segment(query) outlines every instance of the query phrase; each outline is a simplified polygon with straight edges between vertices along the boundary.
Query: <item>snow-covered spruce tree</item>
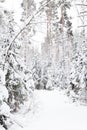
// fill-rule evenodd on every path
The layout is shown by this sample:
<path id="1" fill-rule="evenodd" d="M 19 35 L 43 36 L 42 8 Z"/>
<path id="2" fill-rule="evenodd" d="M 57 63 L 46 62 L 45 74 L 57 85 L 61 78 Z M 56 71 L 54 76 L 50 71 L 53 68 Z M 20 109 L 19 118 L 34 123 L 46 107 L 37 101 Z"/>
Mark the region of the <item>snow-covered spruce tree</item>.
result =
<path id="1" fill-rule="evenodd" d="M 83 36 L 81 36 L 78 34 L 77 34 L 74 39 L 73 46 L 73 52 L 72 61 L 70 75 L 70 83 L 69 90 L 70 96 L 74 98 L 74 100 L 78 99 L 78 100 L 82 102 L 80 103 L 86 103 L 87 101 L 87 88 L 86 90 L 87 86 L 87 63 L 86 65 L 87 60 L 86 62 L 87 50 L 86 39 L 83 38 Z"/>
<path id="2" fill-rule="evenodd" d="M 7 13 L 8 12 L 0 7 L 0 125 L 2 125 L 6 130 L 7 128 L 7 124 L 8 116 L 10 113 L 10 108 L 7 102 L 8 100 L 9 95 L 8 90 L 5 85 L 6 81 L 5 83 L 6 68 L 5 70 L 3 70 L 4 60 L 6 52 L 6 50 L 9 45 L 9 39 L 10 41 L 9 37 L 10 39 L 9 34 L 9 27 L 7 26 L 11 26 L 9 24 L 9 20 L 8 18 L 10 14 L 9 11 L 7 15 Z"/>
<path id="3" fill-rule="evenodd" d="M 69 1 L 65 0 L 61 0 L 60 2 L 59 0 L 60 6 L 59 10 L 60 9 L 59 27 L 58 35 L 59 39 L 58 38 L 57 43 L 59 46 L 58 61 L 57 63 L 59 70 L 58 75 L 59 73 L 59 79 L 60 87 L 63 89 L 67 88 L 68 84 L 69 73 L 70 69 L 70 57 L 71 59 L 70 55 L 71 47 L 70 47 L 72 43 L 71 42 L 72 36 L 73 38 L 72 29 L 72 25 L 69 14 L 68 13 L 69 9 L 70 11 L 71 3 Z"/>
<path id="4" fill-rule="evenodd" d="M 1 36 L 0 47 L 0 67 L 3 72 L 4 76 L 5 76 L 5 80 L 4 85 L 6 89 L 8 92 L 8 98 L 5 99 L 7 99 L 6 102 L 10 107 L 10 111 L 17 111 L 19 108 L 20 104 L 23 104 L 24 102 L 24 100 L 26 100 L 31 92 L 31 91 L 27 83 L 26 76 L 28 80 L 27 73 L 29 74 L 26 70 L 24 65 L 19 63 L 23 63 L 22 60 L 22 58 L 20 54 L 21 43 L 22 41 L 21 37 L 20 37 L 12 43 L 13 40 L 19 28 L 18 27 L 16 23 L 15 23 L 12 14 L 13 16 L 13 12 L 11 13 L 4 9 L 0 11 L 0 18 L 1 22 L 0 27 L 1 29 L 0 34 L 1 32 L 0 38 Z"/>
<path id="5" fill-rule="evenodd" d="M 10 112 L 10 108 L 7 103 L 7 101 L 9 94 L 8 96 L 8 91 L 6 87 L 5 86 L 5 73 L 3 73 L 3 71 L 0 67 L 0 125 L 2 125 L 2 127 L 3 127 L 7 130 L 8 125 L 7 127 L 8 124 L 7 121 L 8 123 L 7 119 L 8 121 L 8 116 Z"/>
<path id="6" fill-rule="evenodd" d="M 7 69 L 7 72 L 5 77 L 6 83 L 6 87 L 8 90 L 9 95 L 8 99 L 8 103 L 11 109 L 11 111 L 18 111 L 18 108 L 19 110 L 21 104 L 23 104 L 26 99 L 27 99 L 29 95 L 29 91 L 30 91 L 27 85 L 27 88 L 26 85 L 27 84 L 26 77 L 26 73 L 29 73 L 26 70 L 24 65 L 20 63 L 23 63 L 23 60 L 20 54 L 21 43 L 21 41 L 22 43 L 21 38 L 17 39 L 10 47 L 11 48 L 7 48 L 10 49 L 6 51 L 8 51 L 6 54 L 5 60 Z M 14 28 L 13 29 L 14 31 Z"/>
<path id="7" fill-rule="evenodd" d="M 44 89 L 44 87 L 42 83 L 41 82 L 42 76 L 42 72 L 41 68 L 42 70 L 40 58 L 38 54 L 37 53 L 36 51 L 36 55 L 34 57 L 33 65 L 32 72 L 34 73 L 32 73 L 35 86 L 36 89 Z"/>
<path id="8" fill-rule="evenodd" d="M 36 52 L 36 55 L 34 56 L 33 65 L 32 71 L 33 73 L 32 74 L 35 86 L 35 88 L 40 90 L 41 89 L 48 89 L 46 87 L 48 79 L 48 69 L 50 65 L 48 65 L 48 62 L 44 62 L 46 63 L 42 62 L 41 55 L 40 54 Z"/>

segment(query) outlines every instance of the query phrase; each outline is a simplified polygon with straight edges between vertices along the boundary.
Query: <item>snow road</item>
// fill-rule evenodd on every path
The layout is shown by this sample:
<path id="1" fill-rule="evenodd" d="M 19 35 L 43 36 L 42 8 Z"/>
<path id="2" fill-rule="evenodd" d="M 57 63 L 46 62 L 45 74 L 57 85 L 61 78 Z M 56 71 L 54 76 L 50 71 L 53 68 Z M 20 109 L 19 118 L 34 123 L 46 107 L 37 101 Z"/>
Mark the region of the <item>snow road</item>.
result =
<path id="1" fill-rule="evenodd" d="M 19 121 L 20 126 L 16 124 L 12 126 L 9 130 L 87 130 L 87 107 L 69 103 L 66 101 L 68 101 L 66 97 L 62 93 L 57 90 L 51 91 L 39 90 L 41 91 L 35 91 L 35 99 L 34 108 L 33 112 L 28 112 L 28 113 L 24 115 L 20 114 L 15 115 L 15 118 L 18 123 Z M 22 127 L 23 125 L 23 129 Z"/>

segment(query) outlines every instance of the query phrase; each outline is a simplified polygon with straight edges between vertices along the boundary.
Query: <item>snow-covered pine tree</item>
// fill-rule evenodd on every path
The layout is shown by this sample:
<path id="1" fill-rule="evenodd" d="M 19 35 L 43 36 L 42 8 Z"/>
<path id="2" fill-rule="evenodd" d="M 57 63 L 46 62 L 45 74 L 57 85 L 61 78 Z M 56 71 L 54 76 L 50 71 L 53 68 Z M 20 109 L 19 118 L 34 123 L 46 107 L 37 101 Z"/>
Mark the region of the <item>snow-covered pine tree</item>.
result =
<path id="1" fill-rule="evenodd" d="M 5 79 L 6 81 L 6 88 L 8 89 L 9 95 L 8 99 L 8 103 L 12 111 L 16 111 L 20 108 L 20 104 L 23 104 L 24 103 L 24 99 L 25 100 L 28 98 L 29 94 L 29 88 L 26 87 L 26 83 L 27 84 L 25 79 L 26 75 L 26 71 L 25 66 L 24 64 L 19 64 L 23 62 L 23 60 L 20 54 L 20 50 L 22 45 L 21 44 L 22 41 L 20 36 L 18 39 L 14 41 L 14 42 L 8 49 L 6 53 L 5 59 L 6 69 L 7 71 Z M 15 26 L 11 26 L 13 27 L 10 29 L 15 30 Z M 11 20 L 11 24 L 15 22 L 14 21 L 12 22 Z M 10 31 L 10 35 L 11 37 L 11 33 Z M 12 39 L 14 38 L 13 36 Z"/>
<path id="2" fill-rule="evenodd" d="M 22 59 L 20 53 L 20 51 L 22 39 L 19 35 L 19 38 L 17 39 L 12 43 L 13 40 L 19 28 L 18 27 L 14 20 L 13 15 L 12 17 L 13 13 L 14 12 L 10 12 L 5 9 L 2 10 L 2 7 L 0 11 L 1 15 L 1 20 L 0 24 L 1 32 L 0 30 L 1 35 L 0 49 L 1 50 L 0 55 L 0 67 L 3 72 L 4 76 L 5 76 L 5 80 L 4 85 L 6 89 L 8 92 L 8 99 L 7 97 L 6 102 L 10 108 L 10 111 L 17 111 L 19 108 L 20 104 L 23 104 L 24 100 L 26 100 L 28 97 L 30 93 L 30 91 L 28 87 L 26 87 L 27 85 L 27 83 L 25 79 L 26 75 L 26 70 L 24 64 L 19 64 L 22 63 Z"/>
<path id="3" fill-rule="evenodd" d="M 83 16 L 82 20 L 80 19 L 79 18 L 80 22 L 77 23 L 82 23 L 82 26 L 79 26 L 82 28 L 78 28 L 80 29 L 78 34 L 78 29 L 77 31 L 77 32 L 74 33 L 74 38 L 72 44 L 72 55 L 71 59 L 72 63 L 71 64 L 71 68 L 69 80 L 69 88 L 70 96 L 74 98 L 74 100 L 78 99 L 81 103 L 87 103 L 87 82 L 86 84 L 87 80 L 87 68 L 86 59 L 87 55 L 86 51 L 87 53 L 87 49 L 86 40 L 87 42 L 86 36 L 86 32 L 84 31 L 86 31 L 84 26 L 85 22 L 84 13 L 85 6 L 82 5 L 84 4 L 85 5 L 87 3 L 84 3 L 84 1 L 85 0 L 81 1 L 80 2 L 80 6 L 79 4 L 80 12 L 83 12 Z M 79 11 L 78 9 L 78 13 L 79 15 Z"/>
<path id="4" fill-rule="evenodd" d="M 9 28 L 8 29 L 9 22 L 8 15 L 6 13 L 8 12 L 0 7 L 0 125 L 2 125 L 6 130 L 7 128 L 7 122 L 8 116 L 10 113 L 10 108 L 7 102 L 9 95 L 8 90 L 5 85 L 6 81 L 5 83 L 6 68 L 3 72 L 4 61 L 6 52 L 6 49 L 9 45 L 9 39 L 10 41 L 9 36 L 9 30 L 8 32 Z"/>

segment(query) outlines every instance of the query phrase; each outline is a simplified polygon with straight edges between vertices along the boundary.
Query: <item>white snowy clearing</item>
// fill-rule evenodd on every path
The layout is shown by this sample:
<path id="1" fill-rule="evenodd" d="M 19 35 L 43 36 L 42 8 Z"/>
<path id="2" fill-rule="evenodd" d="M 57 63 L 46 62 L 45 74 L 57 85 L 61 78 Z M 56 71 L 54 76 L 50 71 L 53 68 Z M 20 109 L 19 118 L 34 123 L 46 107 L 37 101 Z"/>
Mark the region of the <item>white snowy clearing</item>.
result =
<path id="1" fill-rule="evenodd" d="M 35 102 L 34 103 L 34 107 L 33 111 L 28 112 L 24 114 L 23 115 L 23 111 L 18 114 L 15 115 L 15 121 L 18 123 L 14 125 L 8 130 L 87 130 L 87 108 L 86 106 L 82 106 L 70 103 L 69 101 L 68 103 L 68 98 L 61 92 L 60 92 L 57 90 L 52 91 L 40 90 L 35 90 L 35 94 L 34 98 Z M 1 128 L 0 130 L 2 130 Z"/>

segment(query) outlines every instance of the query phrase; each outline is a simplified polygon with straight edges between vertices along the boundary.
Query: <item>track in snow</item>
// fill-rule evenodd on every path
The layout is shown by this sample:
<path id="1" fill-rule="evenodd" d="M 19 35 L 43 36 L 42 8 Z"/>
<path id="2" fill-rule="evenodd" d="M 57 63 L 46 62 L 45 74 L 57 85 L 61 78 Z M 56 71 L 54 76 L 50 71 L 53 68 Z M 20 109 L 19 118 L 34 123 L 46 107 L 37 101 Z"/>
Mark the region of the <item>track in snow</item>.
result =
<path id="1" fill-rule="evenodd" d="M 36 103 L 35 107 L 34 114 L 31 114 L 31 112 L 27 113 L 25 116 L 19 115 L 16 116 L 23 127 L 24 128 L 19 127 L 18 125 L 14 125 L 10 130 L 87 130 L 87 107 L 81 106 L 77 106 L 73 104 L 65 103 L 67 100 L 66 96 L 65 96 L 58 91 L 59 90 L 49 91 L 42 90 L 40 91 L 35 91 Z"/>

